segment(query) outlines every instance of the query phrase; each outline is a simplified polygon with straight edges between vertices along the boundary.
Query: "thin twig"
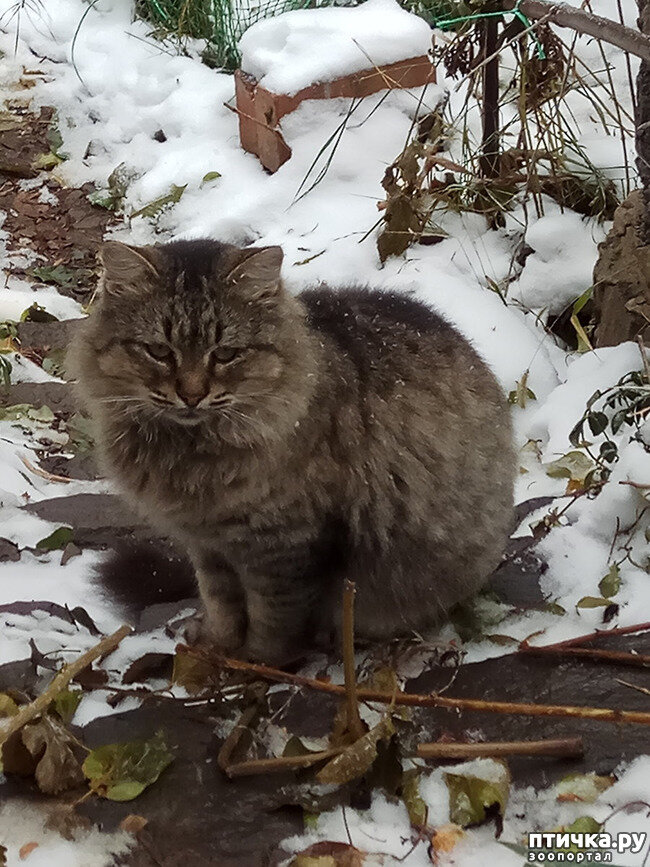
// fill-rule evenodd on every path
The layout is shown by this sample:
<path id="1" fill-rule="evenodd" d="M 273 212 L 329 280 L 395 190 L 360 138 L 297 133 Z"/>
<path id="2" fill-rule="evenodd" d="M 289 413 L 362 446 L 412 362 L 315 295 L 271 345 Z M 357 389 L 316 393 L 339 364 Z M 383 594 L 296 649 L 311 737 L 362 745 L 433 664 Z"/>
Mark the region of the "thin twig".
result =
<path id="1" fill-rule="evenodd" d="M 617 678 L 617 682 L 627 687 L 638 691 L 642 693 L 650 696 L 650 689 Z"/>
<path id="2" fill-rule="evenodd" d="M 132 632 L 132 628 L 128 625 L 124 625 L 113 634 L 104 638 L 96 645 L 84 653 L 73 662 L 64 666 L 54 677 L 44 692 L 39 695 L 34 701 L 21 707 L 16 715 L 10 718 L 6 727 L 0 731 L 0 747 L 13 734 L 18 731 L 26 724 L 47 710 L 53 699 L 68 686 L 72 679 L 96 660 L 115 650 L 125 636 Z"/>
<path id="3" fill-rule="evenodd" d="M 49 481 L 60 483 L 68 484 L 72 481 L 70 478 L 50 473 L 30 462 L 28 458 L 22 455 L 19 455 L 21 461 L 29 471 L 40 477 Z"/>
<path id="4" fill-rule="evenodd" d="M 640 352 L 646 380 L 650 385 L 650 362 L 648 358 L 643 338 L 641 335 L 637 335 L 637 341 L 639 348 Z"/>
<path id="5" fill-rule="evenodd" d="M 346 579 L 343 592 L 342 621 L 342 645 L 347 715 L 347 728 L 355 742 L 367 732 L 360 717 L 357 696 L 357 690 L 354 651 L 354 601 L 356 590 L 354 582 Z"/>
<path id="6" fill-rule="evenodd" d="M 580 757 L 585 753 L 581 736 L 571 738 L 538 740 L 534 741 L 514 741 L 471 743 L 427 743 L 418 745 L 417 752 L 418 757 L 428 759 L 447 759 L 451 758 L 468 759 L 479 757 L 490 757 L 514 755 L 567 757 Z"/>
<path id="7" fill-rule="evenodd" d="M 232 767 L 231 762 L 232 755 L 239 743 L 244 733 L 249 727 L 253 720 L 259 712 L 261 703 L 267 691 L 267 687 L 264 684 L 263 689 L 257 690 L 252 704 L 243 711 L 239 719 L 229 734 L 224 741 L 217 756 L 217 763 L 221 770 L 229 774 L 229 768 Z"/>
<path id="8" fill-rule="evenodd" d="M 599 630 L 580 636 L 551 644 L 543 647 L 556 649 L 577 646 L 581 646 L 588 642 L 602 638 L 645 632 L 650 630 L 650 621 L 628 626 L 620 627 L 604 630 Z"/>
<path id="9" fill-rule="evenodd" d="M 309 767 L 323 760 L 331 758 L 341 753 L 343 748 L 339 747 L 298 756 L 284 756 L 242 761 L 222 768 L 230 778 L 235 778 L 259 774 L 279 773 L 284 771 Z"/>
<path id="10" fill-rule="evenodd" d="M 519 647 L 519 652 L 530 655 L 551 657 L 566 656 L 579 657 L 595 661 L 610 662 L 644 668 L 650 667 L 650 656 L 628 652 L 569 646 L 562 647 L 546 646 L 535 646 L 522 642 Z"/>
<path id="11" fill-rule="evenodd" d="M 607 708 L 491 701 L 450 697 L 434 694 L 426 695 L 397 692 L 393 694 L 373 690 L 361 687 L 356 690 L 358 700 L 405 706 L 433 707 L 512 715 L 579 718 L 618 723 L 650 725 L 650 712 L 630 711 Z M 189 648 L 183 645 L 177 645 L 177 652 L 183 652 L 209 659 L 217 666 L 246 673 L 269 680 L 305 687 L 338 696 L 346 696 L 346 691 L 344 686 L 289 673 L 263 665 L 220 656 L 208 655 L 196 648 Z"/>

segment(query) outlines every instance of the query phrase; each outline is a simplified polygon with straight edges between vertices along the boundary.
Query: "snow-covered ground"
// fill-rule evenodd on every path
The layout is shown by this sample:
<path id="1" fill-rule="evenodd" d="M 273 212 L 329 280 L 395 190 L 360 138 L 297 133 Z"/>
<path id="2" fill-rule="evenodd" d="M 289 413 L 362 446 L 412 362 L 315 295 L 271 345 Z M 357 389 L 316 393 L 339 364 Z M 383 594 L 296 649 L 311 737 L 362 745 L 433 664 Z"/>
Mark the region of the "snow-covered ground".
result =
<path id="1" fill-rule="evenodd" d="M 324 178 L 306 196 L 297 195 L 322 147 L 347 114 L 349 101 L 305 102 L 281 124 L 294 156 L 273 176 L 239 146 L 232 76 L 212 71 L 200 62 L 197 49 L 182 57 L 149 38 L 149 25 L 133 19 L 127 0 L 98 0 L 91 8 L 81 0 L 61 0 L 23 8 L 15 54 L 16 18 L 9 20 L 14 0 L 1 0 L 0 85 L 12 98 L 24 69 L 41 71 L 27 95 L 33 107 L 55 106 L 67 159 L 52 171 L 62 184 L 76 186 L 90 181 L 102 192 L 118 165 L 128 181 L 123 210 L 131 214 L 176 187 L 185 187 L 179 201 L 153 220 L 141 215 L 125 221 L 113 236 L 139 243 L 206 236 L 237 243 L 281 244 L 285 252 L 285 280 L 294 291 L 323 280 L 331 284 L 355 282 L 416 293 L 456 323 L 490 363 L 508 394 L 525 375 L 534 399 L 513 408 L 522 467 L 516 499 L 564 495 L 567 480 L 548 476 L 545 465 L 573 450 L 567 437 L 596 389 L 604 390 L 642 363 L 636 343 L 582 354 L 568 353 L 542 328 L 547 318 L 569 306 L 589 287 L 598 244 L 607 229 L 545 200 L 545 216 L 515 206 L 502 229 L 490 231 L 481 215 L 448 215 L 443 223 L 447 238 L 435 246 L 415 246 L 380 267 L 373 233 L 384 171 L 404 147 L 418 104 L 434 106 L 449 85 L 451 110 L 461 105 L 466 91 L 443 79 L 425 92 L 396 92 L 367 98 L 352 115 Z M 620 588 L 613 600 L 620 606 L 612 625 L 624 626 L 644 620 L 650 607 L 648 523 L 644 493 L 650 482 L 650 455 L 625 426 L 615 438 L 621 455 L 599 497 L 577 499 L 540 545 L 549 564 L 541 589 L 566 613 L 536 612 L 508 616 L 497 630 L 519 640 L 537 631 L 543 644 L 586 633 L 601 625 L 603 608 L 575 608 L 582 596 L 600 596 L 599 583 L 614 563 L 620 564 Z M 37 463 L 33 450 L 48 428 L 42 421 L 0 423 L 0 535 L 23 547 L 46 537 L 57 527 L 21 511 L 22 503 L 75 492 L 100 490 L 103 483 L 75 482 L 65 487 L 32 474 L 20 456 Z M 60 567 L 60 551 L 37 556 L 24 552 L 19 563 L 0 563 L 0 604 L 35 599 L 84 606 L 104 632 L 116 627 L 117 616 L 92 590 L 88 577 L 97 554 L 86 552 Z M 72 655 L 90 644 L 78 631 L 30 616 L 2 614 L 0 663 L 26 657 L 32 636 L 41 651 L 68 650 Z M 377 798 L 370 813 L 346 815 L 351 835 L 359 849 L 407 854 L 410 827 L 404 809 Z M 515 791 L 507 809 L 504 839 L 515 840 L 530 830 L 572 822 L 577 807 L 531 791 Z M 576 92 L 569 100 L 592 161 L 619 183 L 623 176 L 620 138 L 605 134 L 589 103 Z M 589 810 L 601 820 L 615 807 L 649 795 L 650 758 L 640 758 Z M 470 831 L 449 857 L 457 864 L 520 864 L 522 858 L 494 842 L 490 828 Z M 0 292 L 0 320 L 16 320 L 32 300 L 23 281 L 6 274 Z M 317 831 L 293 843 L 300 850 L 316 839 L 349 839 L 339 812 L 321 818 Z M 78 304 L 50 290 L 39 293 L 38 302 L 61 319 L 82 315 Z M 624 109 L 631 111 L 623 53 L 607 48 L 612 77 Z M 439 824 L 446 822 L 444 786 L 437 770 L 422 793 Z M 506 286 L 523 230 L 532 251 L 504 301 L 489 286 Z M 12 382 L 54 379 L 27 359 L 13 358 Z M 246 49 L 257 64 L 278 57 L 278 22 L 266 26 L 267 53 Z M 485 641 L 466 644 L 468 662 L 502 654 L 507 648 Z M 649 820 L 621 813 L 611 820 L 608 830 L 650 830 Z M 81 702 L 75 722 L 111 711 L 98 694 Z M 48 864 L 101 864 L 82 853 L 61 855 L 52 847 Z M 119 650 L 122 667 L 142 652 L 142 639 L 131 639 Z M 424 841 L 401 862 L 412 867 L 430 863 Z M 580 55 L 593 69 L 604 63 L 594 43 L 580 46 Z M 594 12 L 617 18 L 615 0 L 595 0 Z M 341 54 L 342 74 L 355 65 L 354 41 Z M 306 71 L 298 62 L 295 80 L 283 79 L 288 90 L 301 88 Z M 149 637 L 147 649 L 172 647 L 161 632 Z M 637 13 L 632 0 L 623 0 L 627 20 L 633 24 Z M 0 808 L 0 823 L 13 824 L 13 807 Z M 298 39 L 294 54 L 308 61 L 312 53 Z M 618 864 L 641 864 L 642 857 L 617 855 Z M 451 625 L 441 632 L 444 640 L 455 636 Z M 372 0 L 375 6 L 388 8 L 386 0 Z M 422 26 L 409 24 L 421 40 Z M 285 77 L 288 55 L 280 54 Z M 302 37 L 312 39 L 313 23 Z M 597 452 L 602 436 L 592 437 Z"/>

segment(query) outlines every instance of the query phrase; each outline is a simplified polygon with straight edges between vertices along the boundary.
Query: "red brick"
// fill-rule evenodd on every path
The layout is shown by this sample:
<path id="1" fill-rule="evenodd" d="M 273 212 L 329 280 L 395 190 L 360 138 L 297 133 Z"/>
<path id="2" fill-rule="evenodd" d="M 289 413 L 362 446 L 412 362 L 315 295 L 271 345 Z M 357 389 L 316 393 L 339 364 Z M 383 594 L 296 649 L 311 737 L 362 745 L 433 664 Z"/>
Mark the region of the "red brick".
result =
<path id="1" fill-rule="evenodd" d="M 428 56 L 423 55 L 380 67 L 369 68 L 328 82 L 314 84 L 291 96 L 271 92 L 259 85 L 254 77 L 240 70 L 235 73 L 236 108 L 239 118 L 240 141 L 245 150 L 258 156 L 263 166 L 270 172 L 274 172 L 291 157 L 291 150 L 283 138 L 279 124 L 281 118 L 293 111 L 304 99 L 355 98 L 364 97 L 381 90 L 397 88 L 406 89 L 436 82 L 436 71 Z"/>

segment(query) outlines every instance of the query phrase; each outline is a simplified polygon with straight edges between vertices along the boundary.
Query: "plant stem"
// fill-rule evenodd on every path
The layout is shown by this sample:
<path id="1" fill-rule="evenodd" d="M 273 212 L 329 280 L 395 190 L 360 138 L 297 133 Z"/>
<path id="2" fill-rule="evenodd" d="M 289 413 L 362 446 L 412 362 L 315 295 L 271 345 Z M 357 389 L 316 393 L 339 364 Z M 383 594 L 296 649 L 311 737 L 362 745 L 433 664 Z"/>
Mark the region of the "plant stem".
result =
<path id="1" fill-rule="evenodd" d="M 645 668 L 650 667 L 650 656 L 620 651 L 604 650 L 593 648 L 541 646 L 534 646 L 523 643 L 519 648 L 519 652 L 530 655 L 553 657 L 563 656 L 572 657 L 579 657 L 592 660 L 616 663 Z"/>
<path id="2" fill-rule="evenodd" d="M 343 748 L 339 747 L 299 756 L 284 756 L 242 761 L 222 768 L 231 779 L 258 774 L 278 773 L 283 771 L 308 767 L 321 761 L 335 756 L 341 753 Z"/>
<path id="3" fill-rule="evenodd" d="M 113 634 L 104 638 L 96 645 L 84 653 L 73 662 L 64 666 L 54 677 L 44 692 L 30 703 L 21 707 L 17 714 L 9 719 L 6 727 L 0 730 L 0 746 L 5 743 L 10 736 L 21 729 L 24 725 L 45 712 L 56 696 L 66 688 L 73 678 L 99 658 L 107 655 L 116 649 L 124 637 L 131 633 L 132 629 L 129 625 L 124 625 Z"/>
<path id="4" fill-rule="evenodd" d="M 365 734 L 365 728 L 360 717 L 358 703 L 354 651 L 354 601 L 356 590 L 354 582 L 346 579 L 344 583 L 342 614 L 342 645 L 347 715 L 347 727 L 355 742 Z"/>
<path id="5" fill-rule="evenodd" d="M 504 756 L 513 755 L 568 757 L 581 757 L 584 753 L 583 741 L 581 737 L 530 741 L 515 741 L 472 743 L 427 743 L 418 745 L 417 752 L 417 757 L 429 759 L 467 758 Z"/>
<path id="6" fill-rule="evenodd" d="M 427 695 L 403 693 L 386 693 L 363 688 L 357 688 L 357 700 L 404 706 L 433 707 L 512 715 L 578 718 L 617 723 L 650 725 L 650 712 L 630 711 L 607 708 L 491 701 L 450 697 L 434 694 Z M 266 666 L 220 656 L 208 655 L 198 650 L 179 644 L 177 651 L 201 656 L 224 668 L 244 672 L 265 679 L 309 688 L 339 696 L 346 696 L 346 691 L 344 686 L 289 673 Z"/>

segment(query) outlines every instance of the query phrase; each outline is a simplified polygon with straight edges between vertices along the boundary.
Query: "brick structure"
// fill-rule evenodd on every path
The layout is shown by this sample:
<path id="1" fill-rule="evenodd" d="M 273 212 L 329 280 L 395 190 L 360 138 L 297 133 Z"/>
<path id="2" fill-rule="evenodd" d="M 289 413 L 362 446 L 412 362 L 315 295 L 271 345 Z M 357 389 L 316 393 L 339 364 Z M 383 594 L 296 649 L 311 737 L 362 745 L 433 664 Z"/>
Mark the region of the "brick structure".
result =
<path id="1" fill-rule="evenodd" d="M 436 70 L 429 57 L 424 55 L 380 67 L 373 67 L 327 82 L 312 84 L 291 96 L 273 93 L 260 86 L 254 77 L 240 70 L 235 73 L 236 110 L 239 117 L 240 141 L 245 150 L 258 156 L 263 166 L 270 172 L 274 172 L 291 157 L 291 150 L 283 138 L 279 124 L 281 118 L 293 111 L 305 99 L 356 98 L 364 97 L 381 90 L 397 88 L 406 89 L 436 82 Z"/>

